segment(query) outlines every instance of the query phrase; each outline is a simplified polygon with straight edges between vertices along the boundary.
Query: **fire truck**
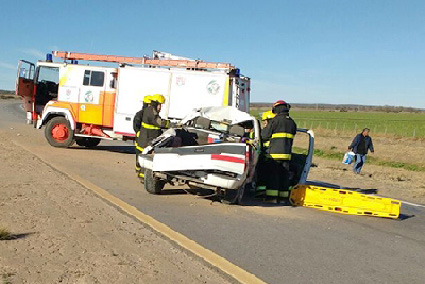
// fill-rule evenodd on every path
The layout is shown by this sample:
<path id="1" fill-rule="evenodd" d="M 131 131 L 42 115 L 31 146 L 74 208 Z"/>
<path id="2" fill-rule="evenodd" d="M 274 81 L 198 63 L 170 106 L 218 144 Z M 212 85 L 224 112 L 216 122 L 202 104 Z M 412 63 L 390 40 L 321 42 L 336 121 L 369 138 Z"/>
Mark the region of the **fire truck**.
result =
<path id="1" fill-rule="evenodd" d="M 250 94 L 250 78 L 243 76 L 238 68 L 229 63 L 207 62 L 156 51 L 152 52 L 154 56 L 132 57 L 60 51 L 54 51 L 46 56 L 46 60 L 35 63 L 23 60 L 19 60 L 15 92 L 23 99 L 23 107 L 27 114 L 27 121 L 39 129 L 44 127 L 46 140 L 54 147 L 70 147 L 76 142 L 79 146 L 93 147 L 98 145 L 102 139 L 113 140 L 121 140 L 134 139 L 133 120 L 134 114 L 142 108 L 144 95 L 161 94 L 165 96 L 166 102 L 160 114 L 163 119 L 179 120 L 195 108 L 214 106 L 232 106 L 244 112 L 249 112 Z M 53 57 L 59 58 L 59 62 L 53 62 Z M 97 65 L 87 64 L 89 62 Z"/>

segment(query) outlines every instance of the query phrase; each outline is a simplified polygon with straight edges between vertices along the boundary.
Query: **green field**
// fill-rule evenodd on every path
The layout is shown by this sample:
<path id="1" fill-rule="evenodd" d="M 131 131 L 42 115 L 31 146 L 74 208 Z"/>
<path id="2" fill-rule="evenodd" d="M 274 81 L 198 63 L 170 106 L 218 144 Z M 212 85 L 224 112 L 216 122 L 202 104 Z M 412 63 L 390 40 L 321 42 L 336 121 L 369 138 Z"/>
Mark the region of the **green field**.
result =
<path id="1" fill-rule="evenodd" d="M 356 133 L 366 127 L 370 128 L 373 133 L 378 133 L 386 135 L 402 136 L 407 137 L 425 137 L 425 113 L 393 113 L 371 112 L 345 112 L 323 111 L 303 111 L 291 110 L 291 117 L 296 121 L 299 128 L 320 129 L 324 129 L 333 130 L 339 132 L 351 132 Z M 258 111 L 253 114 L 258 115 Z"/>

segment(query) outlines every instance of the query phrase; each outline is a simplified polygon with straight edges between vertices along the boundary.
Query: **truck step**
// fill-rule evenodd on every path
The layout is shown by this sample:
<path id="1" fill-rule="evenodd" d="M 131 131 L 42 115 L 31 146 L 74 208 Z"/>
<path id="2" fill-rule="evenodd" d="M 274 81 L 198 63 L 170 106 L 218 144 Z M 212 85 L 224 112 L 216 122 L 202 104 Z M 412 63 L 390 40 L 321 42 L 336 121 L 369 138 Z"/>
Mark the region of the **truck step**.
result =
<path id="1" fill-rule="evenodd" d="M 290 201 L 293 205 L 315 208 L 320 210 L 333 212 L 342 214 L 357 215 L 365 215 L 370 216 L 392 218 L 396 219 L 399 217 L 401 202 L 395 199 L 372 196 L 349 190 L 343 189 L 339 189 L 300 184 L 294 187 L 291 192 Z"/>
<path id="2" fill-rule="evenodd" d="M 97 138 L 105 140 L 118 140 L 117 138 L 111 137 L 106 137 L 96 136 L 90 135 L 78 134 L 74 134 L 75 137 L 80 137 L 93 138 Z"/>

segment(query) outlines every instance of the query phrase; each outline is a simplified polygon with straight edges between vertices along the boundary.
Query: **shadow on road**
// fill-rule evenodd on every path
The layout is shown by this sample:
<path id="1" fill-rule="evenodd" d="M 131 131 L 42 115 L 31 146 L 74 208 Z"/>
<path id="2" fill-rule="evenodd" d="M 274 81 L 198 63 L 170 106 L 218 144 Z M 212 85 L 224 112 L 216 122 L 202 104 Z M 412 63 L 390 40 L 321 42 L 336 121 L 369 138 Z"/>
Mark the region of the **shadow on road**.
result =
<path id="1" fill-rule="evenodd" d="M 401 221 L 409 219 L 413 217 L 415 217 L 415 215 L 402 214 L 402 212 L 399 216 L 399 218 L 397 220 Z"/>
<path id="2" fill-rule="evenodd" d="M 30 233 L 13 234 L 11 234 L 4 238 L 0 240 L 1 241 L 7 241 L 21 239 L 25 238 L 33 234 L 35 234 L 35 232 L 28 232 Z"/>
<path id="3" fill-rule="evenodd" d="M 75 150 L 81 150 L 100 151 L 105 151 L 119 153 L 127 154 L 131 154 L 135 155 L 135 147 L 131 145 L 127 145 L 129 146 L 98 146 L 91 148 L 89 148 L 77 146 L 70 147 L 70 149 Z"/>
<path id="4" fill-rule="evenodd" d="M 175 195 L 183 195 L 188 194 L 209 200 L 213 202 L 220 202 L 219 196 L 212 190 L 205 189 L 199 188 L 180 188 L 182 187 L 177 188 L 173 187 L 174 188 L 164 189 L 162 190 L 160 195 L 166 196 Z M 293 206 L 288 202 L 283 202 L 279 203 L 268 201 L 262 198 L 256 198 L 255 193 L 249 192 L 245 192 L 240 206 L 255 206 L 268 207 L 272 207 Z"/>

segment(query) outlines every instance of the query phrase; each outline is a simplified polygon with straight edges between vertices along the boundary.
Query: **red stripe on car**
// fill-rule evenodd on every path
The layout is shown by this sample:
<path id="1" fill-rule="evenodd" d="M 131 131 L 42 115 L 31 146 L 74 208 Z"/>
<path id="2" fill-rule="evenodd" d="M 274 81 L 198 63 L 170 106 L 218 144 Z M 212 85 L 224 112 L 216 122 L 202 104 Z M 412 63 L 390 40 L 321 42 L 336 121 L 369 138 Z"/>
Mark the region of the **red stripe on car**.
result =
<path id="1" fill-rule="evenodd" d="M 211 156 L 211 160 L 226 161 L 226 162 L 239 163 L 244 164 L 245 162 L 245 160 L 244 159 L 232 156 L 216 154 L 212 154 Z"/>

